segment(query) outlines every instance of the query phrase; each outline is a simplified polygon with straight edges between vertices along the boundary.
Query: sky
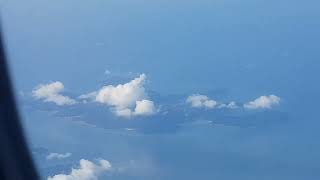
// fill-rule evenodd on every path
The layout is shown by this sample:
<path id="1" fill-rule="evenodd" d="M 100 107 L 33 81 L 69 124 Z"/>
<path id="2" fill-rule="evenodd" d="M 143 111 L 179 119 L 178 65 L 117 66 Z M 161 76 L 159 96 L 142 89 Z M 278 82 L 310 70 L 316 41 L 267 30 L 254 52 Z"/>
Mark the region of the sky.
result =
<path id="1" fill-rule="evenodd" d="M 320 40 L 319 2 L 312 0 L 303 1 L 293 0 L 270 1 L 234 0 L 166 0 L 156 1 L 134 0 L 94 0 L 90 1 L 62 0 L 33 0 L 21 2 L 17 0 L 0 0 L 2 28 L 6 44 L 12 76 L 25 130 L 33 155 L 43 179 L 93 180 L 98 179 L 141 180 L 145 179 L 166 180 L 186 179 L 253 180 L 287 180 L 319 179 L 320 143 L 316 140 L 319 135 L 318 108 L 320 86 L 317 80 L 320 66 L 318 45 Z"/>

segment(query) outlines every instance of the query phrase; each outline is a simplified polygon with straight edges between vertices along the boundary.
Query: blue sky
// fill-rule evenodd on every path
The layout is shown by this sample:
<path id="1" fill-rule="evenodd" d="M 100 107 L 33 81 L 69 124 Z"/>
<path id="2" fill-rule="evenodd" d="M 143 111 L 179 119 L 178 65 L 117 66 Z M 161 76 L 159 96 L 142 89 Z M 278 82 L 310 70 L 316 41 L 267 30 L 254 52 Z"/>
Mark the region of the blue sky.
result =
<path id="1" fill-rule="evenodd" d="M 320 66 L 318 44 L 320 37 L 319 9 L 320 3 L 316 1 L 288 1 L 216 0 L 180 1 L 176 0 L 148 1 L 138 0 L 82 1 L 68 0 L 46 1 L 34 0 L 22 2 L 13 0 L 0 2 L 3 27 L 18 99 L 21 105 L 21 111 L 31 146 L 36 149 L 35 158 L 44 177 L 71 173 L 71 167 L 79 167 L 79 159 L 86 159 L 95 164 L 91 175 L 100 179 L 215 179 L 261 179 L 286 180 L 315 179 L 320 176 L 318 169 L 320 144 L 316 140 L 319 125 L 317 112 L 320 86 L 317 80 Z M 133 85 L 132 80 L 139 78 L 142 74 L 146 76 L 141 84 Z M 111 169 L 99 163 L 99 159 L 107 160 L 113 165 Z M 54 82 L 53 90 L 35 91 Z M 219 108 L 234 101 L 238 108 Z M 51 161 L 45 158 L 51 153 L 61 154 Z M 84 100 L 77 97 L 89 93 L 95 94 Z M 197 95 L 196 101 L 187 101 L 191 95 Z M 122 96 L 127 88 L 132 93 L 127 96 Z M 251 101 L 256 108 L 246 108 Z M 126 111 L 126 118 L 118 114 Z M 70 157 L 63 158 L 66 153 L 72 153 Z M 120 100 L 112 95 L 120 95 Z"/>

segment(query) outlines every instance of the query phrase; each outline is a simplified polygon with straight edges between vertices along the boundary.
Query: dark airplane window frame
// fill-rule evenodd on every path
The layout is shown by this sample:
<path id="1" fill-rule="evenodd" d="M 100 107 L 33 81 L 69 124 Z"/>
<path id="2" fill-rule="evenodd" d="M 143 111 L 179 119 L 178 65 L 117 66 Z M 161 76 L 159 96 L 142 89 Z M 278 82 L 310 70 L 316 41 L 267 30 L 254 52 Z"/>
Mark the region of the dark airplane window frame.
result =
<path id="1" fill-rule="evenodd" d="M 6 57 L 5 52 L 4 44 L 2 36 L 2 32 L 0 30 L 0 144 L 1 142 L 0 151 L 0 180 L 35 180 L 39 179 L 36 170 L 35 166 L 32 160 L 31 155 L 26 142 L 19 119 L 19 117 L 15 100 L 12 85 L 10 80 Z"/>

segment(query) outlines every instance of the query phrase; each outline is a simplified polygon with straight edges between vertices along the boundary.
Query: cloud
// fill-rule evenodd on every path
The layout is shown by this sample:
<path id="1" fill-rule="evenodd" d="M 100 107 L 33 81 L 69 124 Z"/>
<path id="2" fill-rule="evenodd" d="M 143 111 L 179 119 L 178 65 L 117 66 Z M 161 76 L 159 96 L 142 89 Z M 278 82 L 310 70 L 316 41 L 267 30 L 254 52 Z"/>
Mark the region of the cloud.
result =
<path id="1" fill-rule="evenodd" d="M 97 97 L 97 92 L 95 91 L 87 94 L 84 94 L 79 96 L 78 99 L 82 101 L 82 103 L 87 103 L 89 99 L 89 101 L 95 101 L 96 95 Z"/>
<path id="2" fill-rule="evenodd" d="M 102 103 L 107 104 L 111 106 L 114 106 L 120 109 L 124 109 L 128 107 L 132 107 L 135 103 L 137 101 L 146 98 L 147 94 L 146 96 L 145 90 L 143 86 L 144 83 L 147 75 L 143 74 L 142 75 L 125 84 L 120 84 L 116 86 L 110 85 L 102 87 L 99 91 L 96 97 L 96 101 Z"/>
<path id="3" fill-rule="evenodd" d="M 96 92 L 91 93 L 79 96 L 80 99 L 93 99 L 97 102 L 110 106 L 115 115 L 123 117 L 142 116 L 152 115 L 157 112 L 153 101 L 149 100 L 147 94 L 145 90 L 144 85 L 146 78 L 146 74 L 141 74 L 140 76 L 134 79 L 127 83 L 114 86 L 112 85 L 105 86 Z"/>
<path id="4" fill-rule="evenodd" d="M 70 97 L 59 94 L 64 90 L 64 84 L 58 81 L 56 82 L 55 82 L 47 84 L 41 84 L 36 87 L 32 92 L 33 97 L 37 99 L 40 99 L 46 102 L 52 102 L 56 104 L 57 105 L 72 105 L 77 103 L 75 100 L 70 98 Z"/>
<path id="5" fill-rule="evenodd" d="M 63 154 L 55 153 L 51 153 L 45 158 L 49 160 L 56 159 L 64 159 L 69 157 L 73 154 L 69 153 Z"/>
<path id="6" fill-rule="evenodd" d="M 268 96 L 262 96 L 256 99 L 245 104 L 244 103 L 244 108 L 249 109 L 269 109 L 276 105 L 279 105 L 281 100 L 280 97 L 274 95 L 270 95 Z"/>
<path id="7" fill-rule="evenodd" d="M 104 172 L 110 170 L 112 166 L 111 165 L 109 161 L 105 160 L 99 160 L 99 164 L 96 164 L 88 160 L 82 159 L 81 158 L 79 168 L 77 169 L 72 168 L 70 174 L 61 174 L 55 175 L 51 177 L 50 176 L 46 179 L 49 180 L 97 180 L 99 175 Z"/>
<path id="8" fill-rule="evenodd" d="M 238 106 L 236 102 L 233 101 L 227 104 L 221 104 L 217 107 L 220 108 L 234 109 L 238 108 Z"/>
<path id="9" fill-rule="evenodd" d="M 115 112 L 118 116 L 126 117 L 137 116 L 143 116 L 152 115 L 157 112 L 156 108 L 153 102 L 149 100 L 144 99 L 140 101 L 136 101 L 136 103 L 134 111 L 130 109 L 127 108 L 123 109 L 116 109 Z"/>
<path id="10" fill-rule="evenodd" d="M 123 109 L 113 109 L 114 114 L 118 116 L 123 117 L 129 118 L 132 117 L 133 114 L 131 109 L 127 108 Z"/>
<path id="11" fill-rule="evenodd" d="M 214 100 L 209 99 L 207 96 L 198 94 L 194 94 L 194 95 L 189 96 L 186 101 L 187 103 L 191 105 L 191 107 L 198 108 L 206 108 L 211 109 L 215 108 L 218 103 Z"/>
<path id="12" fill-rule="evenodd" d="M 136 102 L 136 106 L 134 112 L 135 115 L 151 115 L 155 113 L 157 111 L 153 102 L 149 100 L 143 99 L 145 100 L 137 101 Z"/>

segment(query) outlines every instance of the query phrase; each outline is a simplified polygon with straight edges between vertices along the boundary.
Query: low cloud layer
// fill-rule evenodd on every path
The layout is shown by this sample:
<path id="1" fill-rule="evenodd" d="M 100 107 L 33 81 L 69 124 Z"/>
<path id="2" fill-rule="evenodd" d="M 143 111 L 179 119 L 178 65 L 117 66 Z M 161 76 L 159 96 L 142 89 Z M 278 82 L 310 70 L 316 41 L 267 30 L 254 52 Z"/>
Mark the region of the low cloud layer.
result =
<path id="1" fill-rule="evenodd" d="M 281 100 L 280 97 L 274 95 L 270 95 L 268 96 L 261 96 L 258 98 L 245 104 L 244 103 L 244 108 L 249 109 L 269 109 L 276 105 L 279 105 Z"/>
<path id="2" fill-rule="evenodd" d="M 47 84 L 41 84 L 36 87 L 32 92 L 32 94 L 34 98 L 42 100 L 46 102 L 52 102 L 56 104 L 61 106 L 64 105 L 72 105 L 77 103 L 75 100 L 67 96 L 62 95 L 61 92 L 63 92 L 64 88 L 64 84 L 58 81 L 56 82 L 55 82 Z"/>
<path id="3" fill-rule="evenodd" d="M 77 101 L 69 97 L 62 94 L 64 87 L 63 83 L 59 82 L 59 81 L 47 84 L 39 84 L 32 92 L 32 96 L 36 99 L 42 100 L 45 102 L 52 102 L 58 105 L 72 105 L 80 102 L 85 103 L 89 101 L 97 102 L 109 106 L 111 111 L 117 116 L 128 118 L 136 116 L 149 116 L 159 112 L 152 100 L 150 100 L 144 86 L 147 77 L 144 73 L 132 80 L 123 84 L 103 86 L 100 90 L 79 96 Z M 239 106 L 236 102 L 232 101 L 228 103 L 221 103 L 209 98 L 208 96 L 199 94 L 194 94 L 187 97 L 186 102 L 189 105 L 194 108 L 215 109 L 213 108 L 222 109 L 234 109 L 242 107 L 246 109 L 269 109 L 280 104 L 280 97 L 275 95 L 261 96 L 256 99 Z"/>
<path id="4" fill-rule="evenodd" d="M 153 101 L 149 100 L 147 94 L 145 90 L 144 85 L 146 78 L 146 74 L 141 74 L 140 76 L 134 79 L 127 83 L 114 86 L 112 85 L 105 86 L 96 92 L 89 93 L 89 94 L 82 95 L 78 98 L 83 99 L 87 99 L 85 98 L 93 99 L 97 102 L 110 106 L 115 115 L 123 117 L 142 116 L 152 115 L 157 112 L 156 108 Z"/>
<path id="5" fill-rule="evenodd" d="M 73 154 L 69 153 L 62 154 L 56 153 L 50 153 L 46 158 L 47 160 L 60 159 L 64 159 L 69 157 Z"/>
<path id="6" fill-rule="evenodd" d="M 88 160 L 82 159 L 81 158 L 79 168 L 72 168 L 70 174 L 61 174 L 55 175 L 51 177 L 50 175 L 47 179 L 48 180 L 97 180 L 100 175 L 105 172 L 111 169 L 112 166 L 111 165 L 109 161 L 105 160 L 99 160 L 99 162 L 100 163 L 96 164 Z"/>
<path id="7" fill-rule="evenodd" d="M 186 101 L 191 107 L 198 108 L 204 108 L 211 109 L 215 108 L 218 104 L 215 100 L 212 100 L 207 97 L 208 96 L 198 94 L 194 94 L 194 95 L 189 96 Z"/>

